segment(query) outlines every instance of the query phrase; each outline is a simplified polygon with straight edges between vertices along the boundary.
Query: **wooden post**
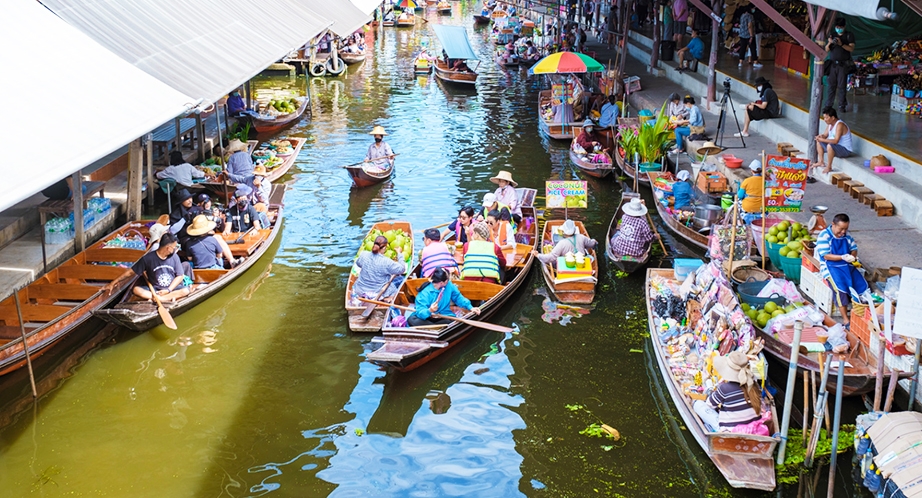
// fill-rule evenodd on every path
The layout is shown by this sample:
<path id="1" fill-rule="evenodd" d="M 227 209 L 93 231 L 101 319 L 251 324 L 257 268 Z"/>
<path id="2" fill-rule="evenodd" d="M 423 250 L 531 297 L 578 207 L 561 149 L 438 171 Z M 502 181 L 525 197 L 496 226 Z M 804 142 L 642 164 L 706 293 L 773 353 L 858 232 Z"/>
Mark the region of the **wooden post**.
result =
<path id="1" fill-rule="evenodd" d="M 75 239 L 74 244 L 76 253 L 82 252 L 85 248 L 84 215 L 84 201 L 81 170 L 79 170 L 72 175 L 74 218 Z"/>
<path id="2" fill-rule="evenodd" d="M 198 158 L 199 162 L 203 162 L 205 159 L 205 129 L 201 115 L 201 111 L 197 110 L 195 113 L 197 142 L 198 154 Z"/>
<path id="3" fill-rule="evenodd" d="M 720 23 L 720 13 L 724 2 L 720 0 L 713 1 L 713 5 L 712 28 L 711 44 L 709 58 L 709 67 L 707 89 L 707 98 L 709 104 L 716 101 L 716 67 L 718 54 Z"/>
<path id="4" fill-rule="evenodd" d="M 181 152 L 182 148 L 181 127 L 181 116 L 177 116 L 174 120 L 175 144 L 175 149 Z"/>
<path id="5" fill-rule="evenodd" d="M 803 407 L 802 414 L 803 412 L 802 431 L 802 445 L 805 449 L 807 442 L 807 436 L 809 424 L 809 395 L 810 391 L 809 386 L 810 386 L 808 372 L 804 369 L 803 376 L 803 388 L 804 392 Z"/>
<path id="6" fill-rule="evenodd" d="M 803 321 L 797 320 L 794 324 L 794 335 L 791 349 L 791 353 L 784 400 L 781 427 L 781 439 L 778 445 L 778 453 L 776 461 L 776 465 L 782 465 L 784 462 L 787 439 L 791 417 L 791 409 L 793 406 L 793 400 L 794 390 L 796 383 L 796 374 L 799 357 L 799 351 L 804 323 Z M 837 411 L 841 403 L 841 390 L 843 377 L 840 370 L 839 385 L 839 397 L 837 400 Z M 840 365 L 840 369 L 844 369 L 844 366 Z"/>
<path id="7" fill-rule="evenodd" d="M 157 183 L 154 175 L 153 160 L 153 153 L 152 134 L 148 133 L 144 142 L 146 143 L 145 151 L 147 182 L 147 204 L 150 208 L 154 206 L 155 194 Z"/>
<path id="8" fill-rule="evenodd" d="M 140 139 L 135 139 L 129 145 L 129 161 L 128 174 L 127 197 L 127 220 L 137 220 L 141 218 L 141 188 L 142 184 L 141 149 Z"/>
<path id="9" fill-rule="evenodd" d="M 817 161 L 816 141 L 815 138 L 819 131 L 819 122 L 823 99 L 823 65 L 824 57 L 819 57 L 813 56 L 812 61 L 813 64 L 811 74 L 810 97 L 810 103 L 807 129 L 808 145 L 807 156 L 811 164 Z M 823 12 L 817 14 L 816 21 L 816 30 L 813 34 L 814 38 L 821 43 L 825 40 L 824 16 L 833 17 Z M 807 5 L 809 11 L 813 6 Z"/>
<path id="10" fill-rule="evenodd" d="M 762 259 L 762 268 L 764 271 L 766 263 L 765 262 L 767 254 L 766 249 L 766 238 L 767 234 L 765 196 L 765 172 L 766 166 L 765 157 L 765 151 L 763 150 L 761 155 L 762 169 L 762 188 L 761 205 L 762 241 L 761 251 Z"/>
<path id="11" fill-rule="evenodd" d="M 246 108 L 248 109 L 252 109 L 252 104 L 251 102 L 252 98 L 251 91 L 251 83 L 249 79 L 245 84 L 246 104 Z"/>
<path id="12" fill-rule="evenodd" d="M 22 342 L 30 379 L 31 387 L 33 398 L 37 398 L 37 391 L 28 343 L 24 325 L 19 294 L 21 289 L 14 290 L 14 296 L 17 314 L 19 322 Z"/>
<path id="13" fill-rule="evenodd" d="M 654 10 L 653 31 L 653 40 L 650 65 L 650 71 L 651 73 L 658 67 L 660 46 L 662 38 L 662 33 L 661 35 L 662 28 L 660 20 L 660 11 L 663 7 L 657 2 L 652 2 L 651 6 Z"/>
<path id="14" fill-rule="evenodd" d="M 885 400 L 883 410 L 885 412 L 890 412 L 896 388 L 898 384 L 899 378 L 899 370 L 895 369 L 891 369 L 891 374 L 890 376 L 888 389 Z"/>
<path id="15" fill-rule="evenodd" d="M 873 411 L 880 411 L 883 392 L 883 382 L 886 347 L 884 338 L 878 334 L 879 340 L 878 339 L 879 349 L 877 361 L 878 361 L 875 384 L 874 398 L 873 403 Z"/>

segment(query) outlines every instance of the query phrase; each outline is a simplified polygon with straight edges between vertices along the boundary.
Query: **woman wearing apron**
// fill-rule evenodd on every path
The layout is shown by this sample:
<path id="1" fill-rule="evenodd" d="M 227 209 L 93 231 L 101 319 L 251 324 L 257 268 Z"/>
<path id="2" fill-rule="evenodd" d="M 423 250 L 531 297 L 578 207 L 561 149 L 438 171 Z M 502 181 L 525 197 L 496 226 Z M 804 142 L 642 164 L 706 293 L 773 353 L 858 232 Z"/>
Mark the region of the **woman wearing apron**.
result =
<path id="1" fill-rule="evenodd" d="M 850 291 L 854 296 L 859 296 L 868 290 L 868 285 L 862 275 L 852 263 L 856 261 L 857 245 L 853 238 L 847 233 L 849 225 L 849 218 L 844 212 L 835 216 L 831 225 L 818 234 L 815 252 L 820 262 L 821 276 L 831 284 L 834 292 L 834 300 L 842 315 L 845 326 L 849 326 L 848 306 Z"/>

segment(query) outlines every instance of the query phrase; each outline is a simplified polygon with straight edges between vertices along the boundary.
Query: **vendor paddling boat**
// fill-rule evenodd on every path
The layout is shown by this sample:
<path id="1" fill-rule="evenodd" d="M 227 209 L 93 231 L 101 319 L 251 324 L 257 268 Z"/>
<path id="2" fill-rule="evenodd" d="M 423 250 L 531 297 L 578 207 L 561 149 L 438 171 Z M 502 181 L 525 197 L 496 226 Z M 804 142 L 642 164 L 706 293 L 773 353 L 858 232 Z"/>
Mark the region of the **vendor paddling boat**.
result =
<path id="1" fill-rule="evenodd" d="M 18 291 L 23 324 L 30 358 L 34 359 L 44 353 L 91 317 L 93 312 L 111 303 L 129 288 L 135 277 L 130 268 L 145 252 L 149 227 L 143 222 L 132 222 L 121 227 Z M 0 376 L 13 371 L 27 363 L 15 296 L 11 295 L 0 302 Z"/>
<path id="2" fill-rule="evenodd" d="M 352 179 L 356 187 L 363 188 L 387 181 L 393 174 L 395 166 L 388 163 L 388 167 L 382 170 L 372 163 L 369 162 L 356 165 L 344 167 Z"/>
<path id="3" fill-rule="evenodd" d="M 425 51 L 416 56 L 414 67 L 414 73 L 417 75 L 427 75 L 431 73 L 434 65 L 432 60 Z"/>
<path id="4" fill-rule="evenodd" d="M 396 24 L 398 28 L 405 27 L 411 27 L 415 25 L 416 18 L 414 14 L 408 10 L 402 13 L 398 16 L 396 20 Z"/>
<path id="5" fill-rule="evenodd" d="M 301 118 L 309 104 L 309 99 L 305 97 L 298 97 L 299 104 L 295 111 L 284 114 L 273 115 L 261 113 L 249 113 L 254 128 L 260 133 L 275 133 L 287 126 L 292 124 Z"/>
<path id="6" fill-rule="evenodd" d="M 438 59 L 435 63 L 435 75 L 444 82 L 468 86 L 476 85 L 477 76 L 476 69 L 456 70 L 449 65 L 449 61 L 456 60 L 479 60 L 476 54 L 472 49 L 468 39 L 466 29 L 460 26 L 434 25 L 433 27 L 449 60 Z"/>
<path id="7" fill-rule="evenodd" d="M 415 327 L 397 325 L 405 319 L 404 312 L 392 307 L 388 312 L 387 319 L 382 329 L 383 335 L 372 340 L 373 344 L 380 344 L 380 347 L 366 355 L 366 360 L 385 367 L 404 372 L 414 370 L 449 350 L 471 334 L 476 327 L 454 320 L 450 324 Z M 492 317 L 522 284 L 526 280 L 534 258 L 532 254 L 538 240 L 534 209 L 531 205 L 522 207 L 523 218 L 531 220 L 529 231 L 516 233 L 517 247 L 505 251 L 506 262 L 505 279 L 506 283 L 502 285 L 480 281 L 452 280 L 464 296 L 481 309 L 480 316 L 452 307 L 458 317 L 484 322 Z M 430 281 L 425 278 L 409 278 L 395 297 L 395 305 L 411 306 L 421 286 Z M 412 274 L 419 275 L 419 266 Z M 454 256 L 460 259 L 460 250 Z"/>
<path id="8" fill-rule="evenodd" d="M 572 140 L 569 152 L 570 159 L 576 166 L 580 170 L 590 176 L 597 178 L 604 178 L 610 175 L 613 171 L 613 166 L 612 159 L 608 152 L 588 153 L 578 145 L 576 136 Z M 589 159 L 594 156 L 597 159 Z"/>
<path id="9" fill-rule="evenodd" d="M 478 25 L 483 25 L 487 24 L 491 22 L 491 18 L 492 17 L 479 14 L 475 14 L 473 15 L 474 21 L 474 23 Z"/>
<path id="10" fill-rule="evenodd" d="M 582 123 L 575 120 L 571 122 L 559 122 L 547 117 L 542 109 L 547 109 L 552 104 L 551 90 L 543 90 L 539 92 L 538 106 L 539 124 L 540 131 L 544 133 L 553 139 L 560 140 L 572 140 L 574 133 L 578 133 L 581 128 Z"/>
<path id="11" fill-rule="evenodd" d="M 649 260 L 652 250 L 652 241 L 648 245 L 646 250 L 643 255 L 637 257 L 618 254 L 612 246 L 611 242 L 612 238 L 619 228 L 621 220 L 624 215 L 623 208 L 633 199 L 640 199 L 640 194 L 631 192 L 623 192 L 621 201 L 613 217 L 608 230 L 606 238 L 606 255 L 611 263 L 615 265 L 618 269 L 626 273 L 631 273 L 644 266 Z M 656 227 L 650 223 L 649 217 L 647 217 L 651 229 L 656 234 Z"/>
<path id="12" fill-rule="evenodd" d="M 273 185 L 267 214 L 270 222 L 270 227 L 243 233 L 234 233 L 223 236 L 228 242 L 233 256 L 246 258 L 242 263 L 232 269 L 199 269 L 193 270 L 194 283 L 190 294 L 162 304 L 173 317 L 177 316 L 203 302 L 220 291 L 252 267 L 270 248 L 281 230 L 283 209 L 283 202 L 286 185 Z M 163 323 L 156 304 L 151 301 L 139 298 L 129 289 L 121 300 L 112 307 L 95 311 L 94 315 L 108 322 L 136 331 L 145 331 Z M 143 279 L 131 279 L 131 285 L 143 285 Z"/>
<path id="13" fill-rule="evenodd" d="M 352 288 L 361 270 L 354 264 L 348 278 L 345 293 L 345 308 L 347 312 L 349 328 L 354 332 L 379 332 L 385 320 L 388 307 L 371 305 L 358 301 L 353 294 Z M 370 250 L 365 244 L 369 239 L 373 241 L 375 236 L 391 233 L 394 237 L 388 237 L 389 243 L 393 243 L 398 238 L 396 232 L 399 230 L 409 246 L 408 254 L 401 245 L 401 250 L 396 256 L 399 260 L 402 256 L 406 265 L 405 278 L 412 268 L 413 242 L 414 244 L 411 224 L 405 221 L 390 221 L 386 222 L 375 223 L 363 242 L 363 247 L 359 249 L 359 254 L 365 250 Z M 390 302 L 393 296 L 379 298 L 380 301 Z"/>
<path id="14" fill-rule="evenodd" d="M 594 300 L 595 289 L 598 279 L 598 263 L 595 250 L 590 250 L 585 256 L 584 265 L 577 264 L 572 268 L 560 268 L 562 262 L 558 261 L 557 267 L 539 262 L 547 286 L 561 304 L 589 304 Z M 542 253 L 550 252 L 554 247 L 560 235 L 559 231 L 565 220 L 556 219 L 546 221 L 543 231 L 541 241 Z M 589 238 L 588 232 L 582 222 L 574 221 L 578 233 Z"/>
<path id="15" fill-rule="evenodd" d="M 719 267 L 707 264 L 698 270 L 701 276 L 692 275 L 701 291 L 694 299 L 685 300 L 679 296 L 680 281 L 676 279 L 674 269 L 647 269 L 645 295 L 653 352 L 669 394 L 687 429 L 732 487 L 770 491 L 777 487 L 773 454 L 780 439 L 776 437 L 732 432 L 711 432 L 694 409 L 694 402 L 705 399 L 703 384 L 710 377 L 711 353 L 729 340 L 728 354 L 736 348 L 742 352 L 756 353 L 748 348 L 754 344 L 755 333 Z M 777 416 L 772 398 L 762 398 L 762 416 L 767 434 L 778 433 Z M 676 317 L 686 315 L 686 309 L 690 309 L 687 328 L 677 328 Z M 669 299 L 675 295 L 675 306 L 664 306 L 658 299 Z M 728 323 L 736 323 L 735 328 L 717 329 Z M 672 309 L 675 316 L 661 316 L 670 312 L 663 308 Z M 686 330 L 701 330 L 701 333 L 681 333 Z M 729 315 L 742 316 L 740 320 L 731 320 Z M 722 341 L 719 337 L 724 332 L 728 333 Z"/>
<path id="16" fill-rule="evenodd" d="M 647 177 L 647 183 L 652 185 L 658 214 L 670 230 L 682 238 L 697 247 L 706 250 L 708 249 L 710 226 L 703 232 L 696 228 L 693 217 L 690 218 L 675 212 L 668 205 L 672 184 L 675 180 L 669 172 L 648 172 Z M 683 216 L 684 220 L 678 217 Z"/>

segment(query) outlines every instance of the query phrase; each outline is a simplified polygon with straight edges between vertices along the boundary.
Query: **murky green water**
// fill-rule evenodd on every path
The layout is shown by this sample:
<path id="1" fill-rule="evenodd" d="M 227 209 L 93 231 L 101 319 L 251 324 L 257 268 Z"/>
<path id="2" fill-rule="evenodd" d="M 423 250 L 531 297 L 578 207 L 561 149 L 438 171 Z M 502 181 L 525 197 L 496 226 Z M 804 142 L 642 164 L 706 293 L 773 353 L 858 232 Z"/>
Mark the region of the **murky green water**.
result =
<path id="1" fill-rule="evenodd" d="M 61 352 L 38 364 L 47 392 L 35 405 L 18 396 L 28 390 L 23 370 L 5 381 L 0 437 L 0 491 L 1 496 L 568 496 L 750 496 L 730 489 L 692 440 L 686 440 L 648 356 L 641 274 L 620 280 L 608 275 L 604 261 L 599 293 L 588 314 L 546 323 L 542 279 L 536 271 L 498 315 L 498 322 L 520 326 L 517 336 L 481 332 L 416 372 L 391 374 L 363 361 L 369 337 L 349 334 L 342 305 L 345 280 L 357 245 L 374 221 L 408 218 L 417 230 L 449 221 L 458 209 L 495 188 L 487 179 L 503 168 L 511 171 L 520 185 L 541 188 L 545 179 L 573 176 L 564 145 L 538 136 L 535 104 L 539 81 L 495 67 L 486 33 L 475 29 L 471 41 L 484 60 L 476 91 L 446 88 L 432 79 L 412 76 L 412 54 L 431 32 L 421 20 L 414 30 L 386 29 L 374 46 L 374 57 L 339 80 L 312 79 L 313 119 L 302 121 L 286 133 L 310 139 L 293 171 L 281 240 L 259 265 L 211 300 L 177 319 L 182 334 L 83 331 L 62 346 Z M 361 160 L 373 125 L 383 125 L 399 158 L 397 176 L 386 185 L 355 191 L 341 165 Z M 615 182 L 590 180 L 590 208 L 576 214 L 601 241 L 619 198 Z M 615 444 L 578 434 L 591 423 L 606 423 L 620 430 L 623 439 Z M 429 21 L 471 25 L 467 1 L 449 18 L 429 14 Z M 304 79 L 264 78 L 257 86 L 305 85 Z"/>

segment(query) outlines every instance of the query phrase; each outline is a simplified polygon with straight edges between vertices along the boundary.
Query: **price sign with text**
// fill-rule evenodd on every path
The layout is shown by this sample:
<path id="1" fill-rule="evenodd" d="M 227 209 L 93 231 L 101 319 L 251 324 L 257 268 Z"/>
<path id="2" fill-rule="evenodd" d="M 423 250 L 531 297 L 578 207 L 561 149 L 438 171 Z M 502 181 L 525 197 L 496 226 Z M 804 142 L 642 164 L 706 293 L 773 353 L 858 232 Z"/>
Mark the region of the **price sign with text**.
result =
<path id="1" fill-rule="evenodd" d="M 556 180 L 546 182 L 546 207 L 550 209 L 553 208 L 586 208 L 588 205 L 588 190 L 586 181 L 570 181 Z"/>
<path id="2" fill-rule="evenodd" d="M 804 197 L 809 161 L 804 158 L 796 158 L 771 155 L 767 155 L 763 173 L 765 182 L 764 199 L 766 212 L 801 212 Z"/>

